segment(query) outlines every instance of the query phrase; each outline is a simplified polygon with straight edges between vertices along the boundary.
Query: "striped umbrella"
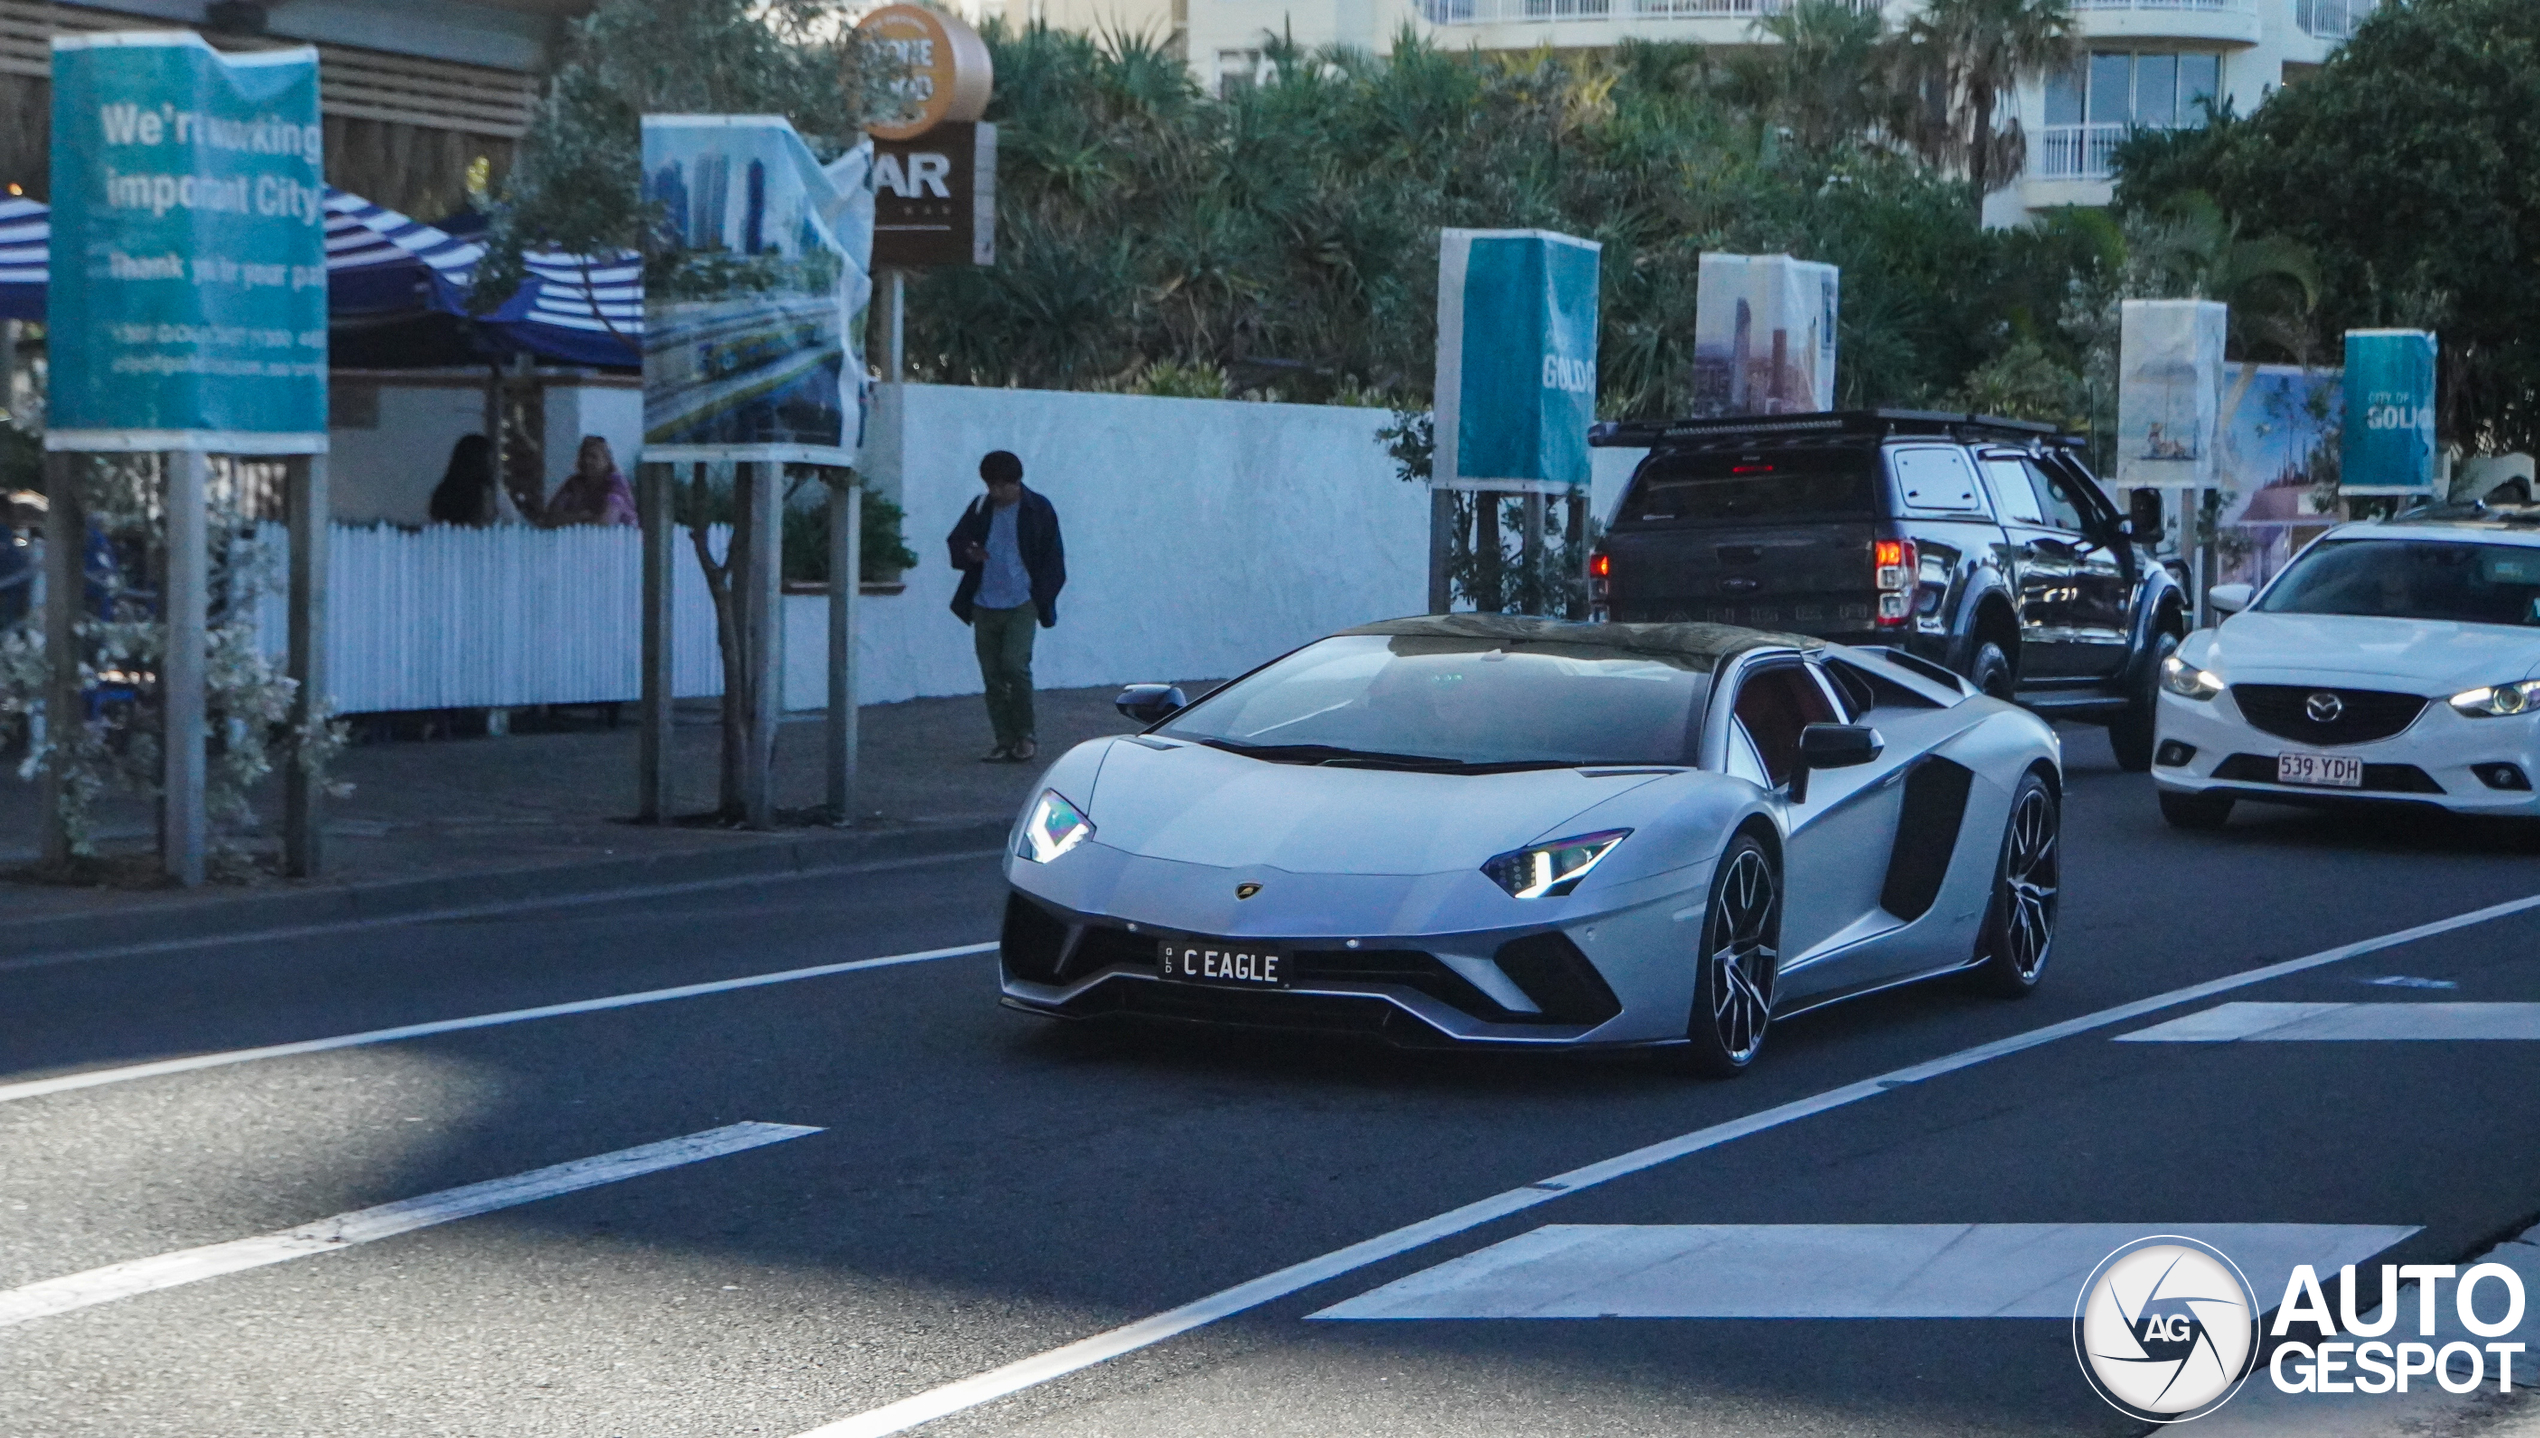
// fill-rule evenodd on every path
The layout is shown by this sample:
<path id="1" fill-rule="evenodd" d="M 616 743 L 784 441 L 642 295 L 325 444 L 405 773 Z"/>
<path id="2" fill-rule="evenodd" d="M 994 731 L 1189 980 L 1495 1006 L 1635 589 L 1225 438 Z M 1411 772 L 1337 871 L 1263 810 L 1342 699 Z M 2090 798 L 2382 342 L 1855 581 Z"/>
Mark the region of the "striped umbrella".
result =
<path id="1" fill-rule="evenodd" d="M 539 251 L 525 255 L 528 278 L 506 302 L 483 314 L 470 313 L 467 302 L 485 246 L 472 236 L 421 222 L 330 186 L 325 201 L 330 315 L 343 318 L 438 312 L 469 319 L 500 346 L 572 363 L 634 367 L 640 363 L 643 305 L 640 259 L 631 252 L 594 258 Z M 0 318 L 40 320 L 44 317 L 50 210 L 34 200 L 0 199 Z"/>

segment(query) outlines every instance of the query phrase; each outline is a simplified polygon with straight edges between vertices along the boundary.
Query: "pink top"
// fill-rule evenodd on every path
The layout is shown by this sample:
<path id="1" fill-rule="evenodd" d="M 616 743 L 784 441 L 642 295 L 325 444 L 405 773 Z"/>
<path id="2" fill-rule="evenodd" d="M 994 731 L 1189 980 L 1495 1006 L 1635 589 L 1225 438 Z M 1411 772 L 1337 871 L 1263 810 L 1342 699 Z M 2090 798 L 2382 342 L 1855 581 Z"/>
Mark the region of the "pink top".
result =
<path id="1" fill-rule="evenodd" d="M 545 506 L 545 519 L 550 524 L 638 525 L 639 519 L 630 486 L 621 472 L 613 466 L 603 480 L 589 481 L 578 470 L 560 485 Z"/>

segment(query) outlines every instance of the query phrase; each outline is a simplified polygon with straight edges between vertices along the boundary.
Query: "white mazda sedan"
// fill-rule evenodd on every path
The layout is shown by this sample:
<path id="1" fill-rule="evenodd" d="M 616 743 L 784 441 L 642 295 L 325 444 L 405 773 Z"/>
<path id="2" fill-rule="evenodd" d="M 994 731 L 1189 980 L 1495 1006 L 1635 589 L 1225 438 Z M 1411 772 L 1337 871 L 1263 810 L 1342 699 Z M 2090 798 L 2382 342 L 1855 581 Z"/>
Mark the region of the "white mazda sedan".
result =
<path id="1" fill-rule="evenodd" d="M 2427 517 L 2344 525 L 2323 536 L 2254 596 L 2247 585 L 2216 586 L 2209 599 L 2230 618 L 2189 636 L 2162 665 L 2154 770 L 2163 817 L 2180 828 L 2218 828 L 2239 800 L 2316 805 L 2359 802 L 2429 805 L 2457 812 L 2540 816 L 2533 775 L 2540 774 L 2540 525 L 2479 511 L 2468 517 Z"/>

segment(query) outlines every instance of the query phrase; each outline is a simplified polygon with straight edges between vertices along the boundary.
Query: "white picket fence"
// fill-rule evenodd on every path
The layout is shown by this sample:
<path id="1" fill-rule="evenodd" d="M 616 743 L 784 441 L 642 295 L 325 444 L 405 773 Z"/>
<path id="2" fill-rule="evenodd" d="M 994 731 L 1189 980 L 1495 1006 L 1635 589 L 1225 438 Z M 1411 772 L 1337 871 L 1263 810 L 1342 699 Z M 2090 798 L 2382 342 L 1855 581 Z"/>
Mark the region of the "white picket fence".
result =
<path id="1" fill-rule="evenodd" d="M 640 694 L 642 564 L 639 532 L 632 528 L 585 526 L 545 530 L 516 525 L 481 528 L 436 525 L 419 530 L 339 525 L 330 529 L 327 684 L 337 713 L 634 701 Z M 719 694 L 721 675 L 711 601 L 683 530 L 674 557 L 673 688 L 681 697 Z M 265 651 L 279 656 L 288 642 L 285 598 L 269 589 L 259 602 L 259 633 Z M 259 531 L 276 575 L 283 574 L 288 532 L 276 524 Z M 729 533 L 718 528 L 712 539 L 719 557 Z"/>

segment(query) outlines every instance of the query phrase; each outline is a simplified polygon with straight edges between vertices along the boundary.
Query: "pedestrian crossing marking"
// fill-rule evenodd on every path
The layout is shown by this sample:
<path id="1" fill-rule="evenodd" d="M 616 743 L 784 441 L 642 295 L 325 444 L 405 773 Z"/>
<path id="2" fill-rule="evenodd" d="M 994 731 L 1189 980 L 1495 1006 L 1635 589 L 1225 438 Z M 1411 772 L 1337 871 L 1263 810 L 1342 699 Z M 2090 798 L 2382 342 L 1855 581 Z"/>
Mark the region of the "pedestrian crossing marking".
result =
<path id="1" fill-rule="evenodd" d="M 2071 1318 L 2084 1279 L 2114 1249 L 2149 1235 L 2174 1234 L 2200 1239 L 2232 1257 L 2269 1307 L 2295 1264 L 2308 1263 L 2323 1271 L 2369 1259 L 2418 1231 L 2411 1226 L 2272 1223 L 2144 1223 L 1822 1224 L 1762 1225 L 1547 1225 L 1308 1315 L 1319 1320 L 1670 1318 L 1770 1319 Z"/>
<path id="2" fill-rule="evenodd" d="M 2231 1002 L 2115 1038 L 2117 1042 L 2377 1041 L 2540 1040 L 2540 1003 L 2494 1002 L 2283 1003 Z"/>
<path id="3" fill-rule="evenodd" d="M 287 1230 L 117 1263 L 0 1292 L 0 1327 L 25 1322 L 153 1291 L 341 1249 L 509 1207 L 821 1132 L 814 1126 L 744 1122 L 342 1214 Z"/>

